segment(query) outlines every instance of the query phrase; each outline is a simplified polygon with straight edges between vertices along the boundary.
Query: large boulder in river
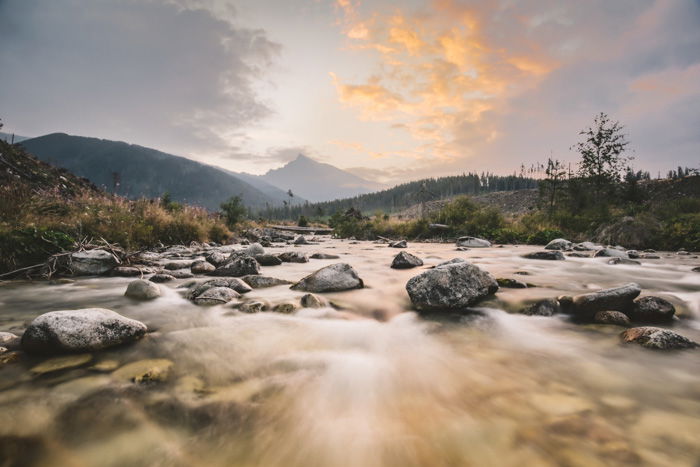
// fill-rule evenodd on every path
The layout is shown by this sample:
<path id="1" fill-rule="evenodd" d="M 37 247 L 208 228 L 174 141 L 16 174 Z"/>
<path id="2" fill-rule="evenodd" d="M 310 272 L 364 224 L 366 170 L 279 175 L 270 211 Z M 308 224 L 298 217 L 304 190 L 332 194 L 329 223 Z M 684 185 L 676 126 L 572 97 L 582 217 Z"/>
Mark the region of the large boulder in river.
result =
<path id="1" fill-rule="evenodd" d="M 391 268 L 398 269 L 407 269 L 420 266 L 424 264 L 422 260 L 414 255 L 411 254 L 404 251 L 402 251 L 394 257 L 393 262 L 392 260 Z"/>
<path id="2" fill-rule="evenodd" d="M 663 323 L 673 320 L 675 312 L 675 308 L 672 303 L 662 298 L 653 296 L 645 296 L 635 300 L 632 307 L 626 313 L 633 321 L 643 323 Z"/>
<path id="3" fill-rule="evenodd" d="M 325 267 L 305 277 L 291 287 L 292 289 L 310 292 L 334 292 L 362 288 L 364 287 L 364 283 L 355 270 L 348 263 L 337 263 Z"/>
<path id="4" fill-rule="evenodd" d="M 600 290 L 596 292 L 588 293 L 574 296 L 571 309 L 574 314 L 580 317 L 593 317 L 598 311 L 626 311 L 631 307 L 634 299 L 641 293 L 641 289 L 639 285 L 635 283 L 630 283 L 619 287 Z"/>
<path id="5" fill-rule="evenodd" d="M 239 277 L 254 274 L 259 274 L 259 263 L 252 257 L 243 255 L 231 260 L 225 264 L 217 268 L 208 274 L 218 276 L 228 276 Z"/>
<path id="6" fill-rule="evenodd" d="M 135 300 L 149 300 L 157 298 L 162 294 L 160 288 L 155 282 L 140 279 L 132 281 L 128 285 L 124 295 Z"/>
<path id="7" fill-rule="evenodd" d="M 24 350 L 30 353 L 53 353 L 94 351 L 134 341 L 142 337 L 147 331 L 146 325 L 138 321 L 127 318 L 111 310 L 98 308 L 73 310 L 55 311 L 43 314 L 34 319 L 23 335 L 21 343 Z"/>
<path id="8" fill-rule="evenodd" d="M 657 350 L 677 350 L 698 348 L 699 344 L 681 335 L 669 330 L 655 327 L 633 327 L 619 334 L 624 343 L 636 343 L 645 348 Z"/>
<path id="9" fill-rule="evenodd" d="M 545 250 L 569 250 L 572 246 L 572 242 L 562 238 L 558 238 L 551 241 L 545 246 Z"/>
<path id="10" fill-rule="evenodd" d="M 542 251 L 537 251 L 525 254 L 523 258 L 529 259 L 544 260 L 564 260 L 566 259 L 562 252 L 557 250 L 546 250 Z"/>
<path id="11" fill-rule="evenodd" d="M 410 279 L 406 285 L 406 289 L 415 308 L 421 311 L 462 310 L 476 303 L 487 296 L 495 293 L 498 289 L 498 285 L 495 279 L 487 272 L 468 262 L 458 262 L 439 266 L 424 272 Z"/>
<path id="12" fill-rule="evenodd" d="M 491 247 L 491 243 L 487 240 L 475 237 L 468 236 L 464 236 L 457 239 L 456 245 L 459 247 L 476 248 L 482 248 Z"/>
<path id="13" fill-rule="evenodd" d="M 98 275 L 106 273 L 116 266 L 119 262 L 113 254 L 105 250 L 96 249 L 72 253 L 70 256 L 70 268 L 74 275 Z"/>

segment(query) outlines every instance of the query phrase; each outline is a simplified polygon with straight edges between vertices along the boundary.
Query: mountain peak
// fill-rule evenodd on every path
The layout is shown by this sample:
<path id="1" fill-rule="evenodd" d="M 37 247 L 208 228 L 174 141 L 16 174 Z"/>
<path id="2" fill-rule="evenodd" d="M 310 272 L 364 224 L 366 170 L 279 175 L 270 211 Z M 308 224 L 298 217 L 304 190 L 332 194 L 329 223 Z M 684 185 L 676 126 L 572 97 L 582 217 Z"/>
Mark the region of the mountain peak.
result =
<path id="1" fill-rule="evenodd" d="M 297 163 L 310 162 L 317 162 L 315 161 L 309 157 L 301 153 L 299 153 L 295 159 L 291 162 Z"/>
<path id="2" fill-rule="evenodd" d="M 317 161 L 300 153 L 296 158 L 280 168 L 270 170 L 265 175 L 261 176 L 263 180 L 285 191 L 289 189 L 310 201 L 324 201 L 355 196 L 384 188 L 381 184 L 365 180 L 351 173 L 342 170 L 329 164 Z"/>

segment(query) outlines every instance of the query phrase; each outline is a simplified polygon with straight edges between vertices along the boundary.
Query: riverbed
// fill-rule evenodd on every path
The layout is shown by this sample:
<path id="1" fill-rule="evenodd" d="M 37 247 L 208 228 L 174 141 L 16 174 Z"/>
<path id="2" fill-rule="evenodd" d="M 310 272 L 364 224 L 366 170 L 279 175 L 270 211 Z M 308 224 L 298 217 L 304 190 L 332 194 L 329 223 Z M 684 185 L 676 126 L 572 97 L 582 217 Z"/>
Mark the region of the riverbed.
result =
<path id="1" fill-rule="evenodd" d="M 49 311 L 96 307 L 107 308 L 147 324 L 150 333 L 136 343 L 80 357 L 63 369 L 42 371 L 47 357 L 25 356 L 0 368 L 0 459 L 0 465 L 63 466 L 365 466 L 587 466 L 608 465 L 697 466 L 700 461 L 700 350 L 656 352 L 619 341 L 622 326 L 573 323 L 566 314 L 540 318 L 516 313 L 532 300 L 583 293 L 636 281 L 644 294 L 663 297 L 675 304 L 677 318 L 666 327 L 700 343 L 700 273 L 691 270 L 700 264 L 698 257 L 661 252 L 660 259 L 641 260 L 641 265 L 608 264 L 609 258 L 575 258 L 558 261 L 523 259 L 522 255 L 542 247 L 508 246 L 457 251 L 452 243 L 409 243 L 406 250 L 424 260 L 424 266 L 405 270 L 390 269 L 391 260 L 400 250 L 371 242 L 353 242 L 325 237 L 318 244 L 267 248 L 270 253 L 293 251 L 337 254 L 341 258 L 261 267 L 261 274 L 294 281 L 334 262 L 350 263 L 364 281 L 366 288 L 324 295 L 334 306 L 285 314 L 266 312 L 244 315 L 230 305 L 199 307 L 183 297 L 185 278 L 160 285 L 162 297 L 142 303 L 123 296 L 130 278 L 108 277 L 77 278 L 72 282 L 13 282 L 0 285 L 0 330 L 21 334 L 34 317 Z M 451 258 L 463 258 L 498 277 L 518 279 L 531 285 L 522 289 L 503 289 L 467 314 L 422 316 L 413 312 L 405 282 L 426 269 Z M 244 298 L 298 304 L 303 293 L 283 285 L 250 291 Z M 147 359 L 156 370 L 152 379 L 134 382 L 123 367 Z"/>

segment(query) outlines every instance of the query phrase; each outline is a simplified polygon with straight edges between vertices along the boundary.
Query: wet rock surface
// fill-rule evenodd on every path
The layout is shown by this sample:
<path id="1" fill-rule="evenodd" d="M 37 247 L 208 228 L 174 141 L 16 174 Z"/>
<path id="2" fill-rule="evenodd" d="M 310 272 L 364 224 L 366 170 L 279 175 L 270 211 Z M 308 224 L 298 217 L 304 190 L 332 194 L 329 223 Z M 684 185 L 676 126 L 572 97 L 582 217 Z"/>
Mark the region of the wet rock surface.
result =
<path id="1" fill-rule="evenodd" d="M 546 299 L 540 300 L 527 307 L 520 310 L 520 314 L 531 316 L 552 316 L 561 312 L 561 308 L 558 300 L 553 298 Z"/>
<path id="2" fill-rule="evenodd" d="M 561 251 L 553 250 L 547 250 L 545 251 L 538 251 L 525 254 L 523 257 L 527 259 L 546 260 L 564 260 L 566 259 L 564 255 Z"/>
<path id="3" fill-rule="evenodd" d="M 94 351 L 135 341 L 143 336 L 147 330 L 146 325 L 138 321 L 124 317 L 113 311 L 106 309 L 93 308 L 89 309 L 55 311 L 43 314 L 34 319 L 23 335 L 21 340 L 22 348 L 29 353 L 56 353 L 90 351 Z"/>
<path id="4" fill-rule="evenodd" d="M 113 268 L 118 265 L 118 261 L 113 254 L 105 250 L 96 249 L 73 253 L 70 256 L 70 267 L 74 275 L 100 275 L 110 271 Z"/>
<path id="5" fill-rule="evenodd" d="M 416 309 L 422 311 L 463 310 L 475 304 L 480 300 L 498 291 L 498 284 L 492 276 L 475 265 L 465 262 L 456 262 L 451 264 L 444 264 L 410 279 L 406 285 L 406 289 L 413 304 Z"/>
<path id="6" fill-rule="evenodd" d="M 161 296 L 161 291 L 158 285 L 153 282 L 139 279 L 129 283 L 125 292 L 125 296 L 137 300 L 151 300 Z"/>
<path id="7" fill-rule="evenodd" d="M 622 332 L 620 336 L 623 342 L 638 344 L 645 348 L 655 350 L 677 350 L 694 349 L 698 347 L 697 343 L 675 332 L 665 329 L 653 327 L 635 327 Z"/>
<path id="8" fill-rule="evenodd" d="M 662 298 L 653 296 L 647 296 L 635 299 L 633 304 L 626 312 L 633 321 L 643 323 L 663 323 L 672 321 L 676 310 L 672 303 Z"/>
<path id="9" fill-rule="evenodd" d="M 275 286 L 291 284 L 293 282 L 286 280 L 267 276 L 255 275 L 243 276 L 242 280 L 251 287 L 255 289 L 260 288 L 274 287 Z"/>
<path id="10" fill-rule="evenodd" d="M 459 238 L 456 243 L 457 247 L 476 248 L 486 248 L 491 247 L 491 243 L 487 240 L 475 237 L 465 236 Z"/>
<path id="11" fill-rule="evenodd" d="M 595 323 L 602 324 L 610 324 L 622 326 L 629 326 L 631 323 L 630 318 L 625 314 L 621 312 L 617 311 L 599 311 L 594 315 L 593 320 Z"/>
<path id="12" fill-rule="evenodd" d="M 602 311 L 627 311 L 632 305 L 633 300 L 641 293 L 641 289 L 639 285 L 635 283 L 630 283 L 622 286 L 579 295 L 573 297 L 572 309 L 573 313 L 582 317 L 586 316 L 591 317 L 597 312 Z"/>
<path id="13" fill-rule="evenodd" d="M 423 265 L 423 261 L 416 256 L 404 251 L 402 251 L 394 257 L 392 261 L 391 268 L 398 269 L 407 269 L 417 267 Z"/>
<path id="14" fill-rule="evenodd" d="M 249 256 L 239 256 L 220 266 L 210 273 L 210 275 L 217 276 L 227 276 L 238 277 L 255 274 L 259 274 L 259 264 L 255 259 Z"/>
<path id="15" fill-rule="evenodd" d="M 559 238 L 551 241 L 543 248 L 546 250 L 566 250 L 571 249 L 573 244 L 568 240 Z"/>
<path id="16" fill-rule="evenodd" d="M 307 276 L 291 287 L 293 290 L 301 290 L 311 292 L 334 292 L 361 288 L 364 287 L 364 283 L 352 266 L 346 263 L 337 263 L 323 268 Z"/>

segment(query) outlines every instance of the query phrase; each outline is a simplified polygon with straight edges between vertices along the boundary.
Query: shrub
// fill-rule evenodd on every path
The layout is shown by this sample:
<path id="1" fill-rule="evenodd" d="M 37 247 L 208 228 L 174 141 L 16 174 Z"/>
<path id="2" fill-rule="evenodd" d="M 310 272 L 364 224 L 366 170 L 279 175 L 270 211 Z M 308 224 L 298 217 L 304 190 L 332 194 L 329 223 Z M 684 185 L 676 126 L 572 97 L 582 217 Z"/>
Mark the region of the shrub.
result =
<path id="1" fill-rule="evenodd" d="M 539 245 L 545 245 L 551 241 L 557 238 L 561 238 L 565 236 L 565 235 L 562 231 L 554 229 L 542 229 L 544 230 L 539 230 L 528 236 L 527 241 L 528 244 Z"/>

